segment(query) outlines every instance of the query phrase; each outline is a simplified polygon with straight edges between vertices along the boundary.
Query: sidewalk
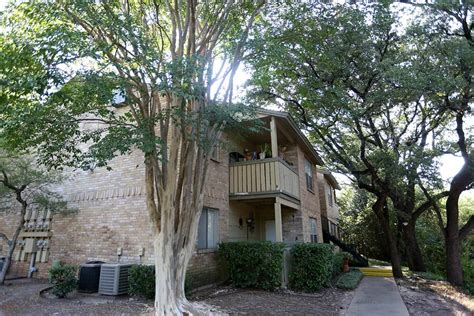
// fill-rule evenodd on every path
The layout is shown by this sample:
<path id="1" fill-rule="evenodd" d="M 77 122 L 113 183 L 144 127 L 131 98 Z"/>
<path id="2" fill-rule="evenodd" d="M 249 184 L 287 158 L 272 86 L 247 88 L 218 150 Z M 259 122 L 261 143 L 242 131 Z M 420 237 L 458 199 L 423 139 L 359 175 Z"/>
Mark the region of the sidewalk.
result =
<path id="1" fill-rule="evenodd" d="M 397 286 L 394 279 L 390 277 L 377 277 L 365 276 L 358 287 L 346 314 L 352 316 L 359 315 L 363 316 L 372 315 L 386 315 L 384 316 L 399 315 L 407 316 L 409 315 L 406 307 L 401 297 Z"/>

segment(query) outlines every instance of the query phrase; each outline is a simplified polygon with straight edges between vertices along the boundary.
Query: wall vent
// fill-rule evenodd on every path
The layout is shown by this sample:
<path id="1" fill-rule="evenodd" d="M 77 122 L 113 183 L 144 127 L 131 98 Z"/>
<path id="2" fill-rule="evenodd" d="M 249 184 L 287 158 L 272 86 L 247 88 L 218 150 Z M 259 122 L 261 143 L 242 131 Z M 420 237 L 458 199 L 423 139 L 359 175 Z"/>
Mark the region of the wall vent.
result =
<path id="1" fill-rule="evenodd" d="M 120 295 L 128 293 L 129 285 L 128 277 L 129 275 L 129 270 L 132 265 L 130 264 L 102 264 L 101 267 L 99 286 L 99 294 L 108 295 Z"/>

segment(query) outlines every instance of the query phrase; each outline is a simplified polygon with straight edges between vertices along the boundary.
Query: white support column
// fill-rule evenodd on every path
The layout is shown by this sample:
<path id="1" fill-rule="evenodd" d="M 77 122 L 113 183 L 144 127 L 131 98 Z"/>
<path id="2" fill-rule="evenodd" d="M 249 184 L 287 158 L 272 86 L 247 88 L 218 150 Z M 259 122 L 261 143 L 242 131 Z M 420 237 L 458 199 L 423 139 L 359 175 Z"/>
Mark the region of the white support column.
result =
<path id="1" fill-rule="evenodd" d="M 278 156 L 278 147 L 277 134 L 276 121 L 274 116 L 272 116 L 271 119 L 270 123 L 271 141 L 272 158 L 277 158 Z"/>
<path id="2" fill-rule="evenodd" d="M 276 242 L 283 242 L 283 234 L 282 223 L 281 204 L 278 197 L 277 199 L 276 197 L 276 201 L 274 205 L 275 221 L 275 230 Z"/>

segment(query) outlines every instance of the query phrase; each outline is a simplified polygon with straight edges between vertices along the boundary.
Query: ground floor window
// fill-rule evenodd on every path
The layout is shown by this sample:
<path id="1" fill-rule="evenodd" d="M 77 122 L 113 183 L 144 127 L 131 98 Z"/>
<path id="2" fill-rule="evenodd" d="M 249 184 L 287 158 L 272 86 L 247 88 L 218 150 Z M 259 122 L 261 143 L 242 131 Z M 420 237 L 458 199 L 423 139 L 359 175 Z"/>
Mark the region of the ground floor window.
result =
<path id="1" fill-rule="evenodd" d="M 219 214 L 218 209 L 204 208 L 199 221 L 197 245 L 198 249 L 212 249 L 216 248 L 219 241 Z"/>
<path id="2" fill-rule="evenodd" d="M 311 218 L 309 219 L 310 223 L 310 238 L 312 243 L 316 243 L 318 242 L 317 229 L 317 221 L 315 218 Z"/>

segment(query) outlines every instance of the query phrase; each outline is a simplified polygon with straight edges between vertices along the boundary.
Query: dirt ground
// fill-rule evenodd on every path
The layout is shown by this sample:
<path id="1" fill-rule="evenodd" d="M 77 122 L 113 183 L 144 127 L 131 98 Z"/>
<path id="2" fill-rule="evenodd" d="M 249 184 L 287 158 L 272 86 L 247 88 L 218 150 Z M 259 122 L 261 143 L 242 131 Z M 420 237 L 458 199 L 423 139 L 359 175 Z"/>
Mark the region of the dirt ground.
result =
<path id="1" fill-rule="evenodd" d="M 214 315 L 228 314 L 233 315 L 343 315 L 347 309 L 354 295 L 354 291 L 344 291 L 334 288 L 325 289 L 315 294 L 308 294 L 294 293 L 286 291 L 268 292 L 252 290 L 241 290 L 230 287 L 221 287 L 216 289 L 198 292 L 191 296 L 192 301 L 207 304 Z M 46 292 L 40 295 L 40 291 L 48 287 L 47 280 L 27 279 L 20 279 L 6 282 L 5 286 L 0 286 L 0 316 L 23 315 L 152 315 L 152 301 L 146 301 L 125 296 L 115 297 L 102 296 L 97 294 L 88 294 L 74 293 L 65 299 L 56 299 Z M 411 315 L 474 315 L 474 299 L 461 293 L 444 282 L 420 280 L 409 278 L 397 282 L 403 299 Z"/>
<path id="2" fill-rule="evenodd" d="M 474 315 L 474 298 L 465 294 L 460 290 L 455 288 L 444 281 L 432 281 L 416 277 L 410 277 L 397 281 L 402 298 L 410 314 L 415 315 L 438 315 L 442 316 L 449 315 Z"/>
<path id="3" fill-rule="evenodd" d="M 349 306 L 353 296 L 354 291 L 345 291 L 335 288 L 324 289 L 315 294 L 309 294 L 295 293 L 288 291 L 269 292 L 253 290 L 240 290 L 229 287 L 225 287 L 193 297 L 194 300 L 203 301 L 210 305 L 217 306 L 219 310 L 227 313 L 231 315 L 343 315 Z"/>
<path id="4" fill-rule="evenodd" d="M 0 286 L 0 316 L 21 315 L 134 315 L 147 313 L 150 309 L 150 305 L 146 303 L 126 297 L 106 297 L 95 295 L 90 295 L 78 293 L 74 293 L 65 299 L 48 298 L 49 296 L 40 295 L 41 290 L 48 287 L 47 280 L 29 279 L 19 279 L 6 282 L 5 286 Z"/>
<path id="5" fill-rule="evenodd" d="M 47 280 L 25 279 L 7 281 L 5 286 L 0 286 L 0 316 L 21 315 L 127 315 L 152 314 L 152 302 L 131 298 L 127 296 L 115 297 L 101 296 L 97 294 L 91 294 L 73 293 L 65 299 L 57 299 L 47 292 L 40 295 L 40 291 L 48 287 Z M 191 300 L 199 303 L 203 303 L 211 307 L 212 314 L 219 315 L 227 314 L 238 315 L 342 315 L 350 303 L 353 292 L 329 288 L 313 295 L 305 294 L 296 294 L 289 292 L 271 292 L 244 290 L 237 290 L 230 287 L 222 287 L 217 289 L 199 292 L 192 295 Z"/>

